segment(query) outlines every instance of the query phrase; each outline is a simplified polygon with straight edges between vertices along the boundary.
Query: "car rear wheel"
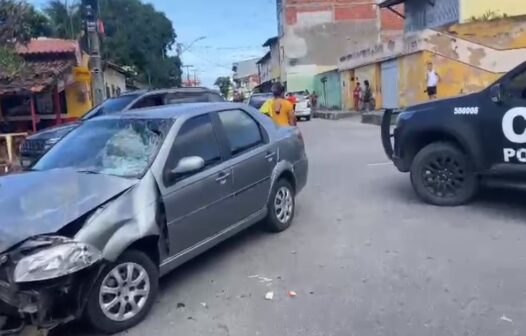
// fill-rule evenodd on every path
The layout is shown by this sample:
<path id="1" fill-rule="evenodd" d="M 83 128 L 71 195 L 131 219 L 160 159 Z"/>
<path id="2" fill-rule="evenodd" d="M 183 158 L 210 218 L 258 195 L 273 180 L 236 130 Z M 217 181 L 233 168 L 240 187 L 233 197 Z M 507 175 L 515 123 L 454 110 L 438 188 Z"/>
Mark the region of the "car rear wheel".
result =
<path id="1" fill-rule="evenodd" d="M 152 306 L 158 290 L 158 281 L 159 275 L 158 268 L 147 255 L 138 251 L 132 250 L 126 252 L 114 263 L 107 266 L 97 281 L 88 300 L 85 314 L 87 320 L 96 330 L 104 333 L 111 334 L 125 330 L 138 324 L 145 318 Z"/>
<path id="2" fill-rule="evenodd" d="M 295 195 L 294 190 L 289 182 L 284 179 L 279 179 L 275 185 L 269 199 L 268 206 L 268 214 L 265 223 L 267 229 L 272 232 L 281 232 L 289 228 L 294 218 L 295 210 Z"/>
<path id="3" fill-rule="evenodd" d="M 413 187 L 418 196 L 430 204 L 441 206 L 455 206 L 464 204 L 470 201 L 477 192 L 479 181 L 473 165 L 469 157 L 461 151 L 455 146 L 449 143 L 437 142 L 424 147 L 415 157 L 411 167 L 411 179 Z"/>

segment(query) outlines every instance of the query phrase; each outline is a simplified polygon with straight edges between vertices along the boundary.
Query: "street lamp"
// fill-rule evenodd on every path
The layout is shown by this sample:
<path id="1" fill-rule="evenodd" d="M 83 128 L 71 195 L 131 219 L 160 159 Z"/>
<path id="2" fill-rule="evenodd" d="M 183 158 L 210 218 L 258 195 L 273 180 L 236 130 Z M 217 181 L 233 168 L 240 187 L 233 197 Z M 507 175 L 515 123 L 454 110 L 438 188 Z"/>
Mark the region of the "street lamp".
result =
<path id="1" fill-rule="evenodd" d="M 189 43 L 185 45 L 181 43 L 177 43 L 177 55 L 179 56 L 190 49 L 194 44 L 198 42 L 207 38 L 206 36 L 200 36 Z"/>

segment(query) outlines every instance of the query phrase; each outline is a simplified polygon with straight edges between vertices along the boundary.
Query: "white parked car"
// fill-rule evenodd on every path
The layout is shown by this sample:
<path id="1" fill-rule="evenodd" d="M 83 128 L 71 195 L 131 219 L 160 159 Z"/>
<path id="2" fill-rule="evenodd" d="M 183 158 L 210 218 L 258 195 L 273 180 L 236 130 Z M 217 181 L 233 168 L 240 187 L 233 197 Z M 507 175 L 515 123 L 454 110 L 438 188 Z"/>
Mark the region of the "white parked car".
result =
<path id="1" fill-rule="evenodd" d="M 303 119 L 308 121 L 310 120 L 312 115 L 312 111 L 309 94 L 307 92 L 303 91 L 299 91 L 297 92 L 290 92 L 296 97 L 296 101 L 295 114 L 298 120 L 299 120 Z"/>

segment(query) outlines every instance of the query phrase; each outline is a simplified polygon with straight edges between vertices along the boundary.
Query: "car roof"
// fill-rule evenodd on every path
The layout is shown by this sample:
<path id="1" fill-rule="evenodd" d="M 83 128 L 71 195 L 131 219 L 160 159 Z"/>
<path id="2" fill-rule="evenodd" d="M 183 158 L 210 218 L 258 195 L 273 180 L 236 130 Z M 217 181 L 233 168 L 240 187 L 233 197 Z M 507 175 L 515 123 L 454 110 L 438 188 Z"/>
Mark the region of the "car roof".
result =
<path id="1" fill-rule="evenodd" d="M 122 119 L 175 119 L 182 116 L 189 115 L 197 115 L 222 110 L 245 108 L 248 106 L 242 103 L 220 102 L 216 103 L 190 103 L 175 105 L 168 105 L 131 110 L 125 111 L 121 113 L 108 115 L 95 118 L 95 120 Z"/>

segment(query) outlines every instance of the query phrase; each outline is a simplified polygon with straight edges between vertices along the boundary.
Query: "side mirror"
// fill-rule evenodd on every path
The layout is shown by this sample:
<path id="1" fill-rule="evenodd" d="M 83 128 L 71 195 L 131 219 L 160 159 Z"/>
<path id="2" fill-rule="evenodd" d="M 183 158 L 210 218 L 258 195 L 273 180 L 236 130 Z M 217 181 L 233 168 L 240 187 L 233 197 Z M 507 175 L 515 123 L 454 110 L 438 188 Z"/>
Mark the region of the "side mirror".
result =
<path id="1" fill-rule="evenodd" d="M 201 170 L 205 166 L 205 162 L 203 158 L 197 156 L 194 156 L 190 157 L 185 157 L 181 159 L 180 160 L 175 168 L 171 170 L 171 174 L 175 176 L 178 175 L 182 175 L 194 172 Z"/>
<path id="2" fill-rule="evenodd" d="M 490 93 L 491 99 L 494 103 L 498 103 L 502 102 L 502 88 L 501 84 L 494 84 L 490 89 Z"/>

